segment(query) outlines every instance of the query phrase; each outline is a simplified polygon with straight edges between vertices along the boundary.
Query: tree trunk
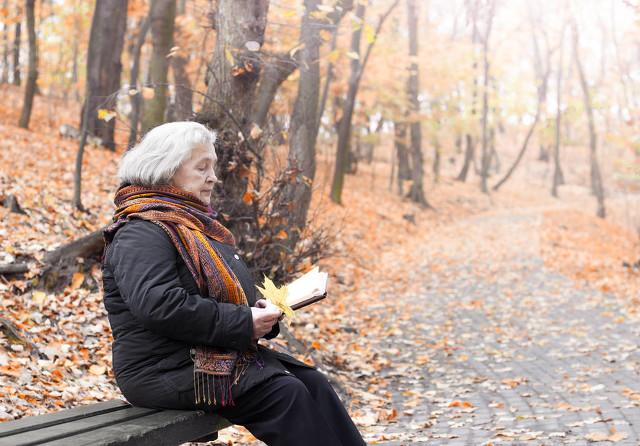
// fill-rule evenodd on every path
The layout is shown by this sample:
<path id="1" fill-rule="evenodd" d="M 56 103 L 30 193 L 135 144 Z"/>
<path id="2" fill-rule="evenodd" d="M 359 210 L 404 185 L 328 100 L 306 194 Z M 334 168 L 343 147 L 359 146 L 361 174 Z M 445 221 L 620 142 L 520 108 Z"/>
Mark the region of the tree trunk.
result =
<path id="1" fill-rule="evenodd" d="M 411 179 L 411 169 L 409 164 L 409 160 L 407 142 L 407 123 L 396 121 L 394 123 L 394 144 L 396 151 L 398 163 L 397 178 L 397 183 L 398 193 L 401 197 L 404 193 L 403 186 L 403 180 L 407 180 Z"/>
<path id="2" fill-rule="evenodd" d="M 537 100 L 536 113 L 533 121 L 529 128 L 516 159 L 502 179 L 491 188 L 496 191 L 509 179 L 521 161 L 527 149 L 528 145 L 542 114 L 547 95 L 548 82 L 551 66 L 550 60 L 551 54 L 547 50 L 546 65 L 543 64 L 536 35 L 534 22 L 532 18 L 532 36 L 534 51 L 534 56 L 533 65 L 539 84 L 537 87 Z M 543 146 L 541 144 L 541 154 Z"/>
<path id="3" fill-rule="evenodd" d="M 193 116 L 193 111 L 192 86 L 186 70 L 189 59 L 181 54 L 175 54 L 171 59 L 171 65 L 175 83 L 175 114 L 174 118 L 178 121 L 191 120 Z"/>
<path id="4" fill-rule="evenodd" d="M 250 121 L 262 129 L 265 125 L 269 109 L 279 87 L 297 68 L 297 62 L 290 57 L 289 53 L 278 53 L 270 56 L 264 66 L 258 89 L 253 108 L 253 112 Z"/>
<path id="5" fill-rule="evenodd" d="M 168 56 L 173 45 L 173 36 L 176 11 L 176 0 L 152 0 L 150 17 L 153 48 L 150 65 L 150 74 L 151 82 L 154 92 L 153 97 L 144 101 L 144 109 L 142 119 L 141 131 L 144 135 L 150 130 L 164 122 L 167 100 L 168 85 L 167 80 L 169 64 Z"/>
<path id="6" fill-rule="evenodd" d="M 334 76 L 334 66 L 333 62 L 329 59 L 327 66 L 324 86 L 322 90 L 322 94 L 319 105 L 317 124 L 316 125 L 318 132 L 321 125 L 321 121 L 325 110 L 329 92 L 329 88 Z M 330 54 L 334 53 L 337 48 L 338 26 L 336 23 L 336 26 L 332 33 L 332 40 Z"/>
<path id="7" fill-rule="evenodd" d="M 564 184 L 564 176 L 562 172 L 560 161 L 561 132 L 562 118 L 561 102 L 562 100 L 562 80 L 563 64 L 564 42 L 565 28 L 563 25 L 560 42 L 560 49 L 556 82 L 556 107 L 557 109 L 555 127 L 555 141 L 553 157 L 554 165 L 554 169 L 551 196 L 558 197 L 557 189 L 559 185 Z"/>
<path id="8" fill-rule="evenodd" d="M 92 22 L 87 57 L 87 80 L 90 102 L 85 101 L 84 107 L 90 108 L 86 114 L 82 111 L 81 118 L 82 126 L 85 115 L 88 120 L 86 128 L 90 134 L 100 138 L 102 146 L 115 150 L 114 134 L 115 124 L 115 119 L 104 120 L 99 117 L 98 110 L 103 109 L 110 110 L 114 109 L 116 97 L 120 86 L 120 79 L 122 67 L 121 58 L 126 27 L 128 0 L 96 1 Z"/>
<path id="9" fill-rule="evenodd" d="M 293 248 L 299 239 L 301 231 L 305 227 L 307 214 L 310 203 L 313 183 L 316 169 L 315 151 L 317 134 L 316 129 L 320 84 L 320 73 L 318 61 L 321 41 L 320 34 L 321 22 L 315 17 L 320 0 L 304 0 L 305 10 L 301 26 L 301 43 L 303 47 L 299 52 L 300 77 L 299 81 L 298 92 L 294 106 L 290 128 L 288 167 L 297 173 L 296 180 L 287 184 L 284 196 L 287 203 L 295 203 L 295 207 L 289 211 L 287 216 L 288 224 L 288 238 L 285 243 L 289 248 Z"/>
<path id="10" fill-rule="evenodd" d="M 38 75 L 38 49 L 35 30 L 35 0 L 26 0 L 25 7 L 27 22 L 27 27 L 29 48 L 28 71 L 28 75 L 24 98 L 23 106 L 21 116 L 19 122 L 19 127 L 28 129 L 33 103 L 33 99 L 35 94 Z"/>
<path id="11" fill-rule="evenodd" d="M 201 110 L 195 119 L 217 131 L 216 149 L 218 154 L 218 177 L 220 181 L 212 196 L 212 206 L 227 215 L 227 227 L 240 239 L 240 233 L 237 227 L 243 218 L 248 218 L 252 210 L 242 199 L 246 191 L 248 183 L 248 176 L 254 157 L 260 159 L 261 155 L 254 147 L 250 136 L 251 116 L 255 98 L 256 88 L 263 66 L 261 50 L 264 40 L 269 4 L 268 0 L 219 0 L 212 26 L 217 30 L 215 49 L 209 65 L 207 80 L 207 90 Z"/>
<path id="12" fill-rule="evenodd" d="M 9 79 L 9 27 L 6 18 L 3 24 L 3 40 L 2 71 L 0 77 L 0 83 L 8 83 Z M 3 4 L 3 8 L 6 12 L 8 9 L 8 0 L 4 0 Z"/>
<path id="13" fill-rule="evenodd" d="M 217 32 L 215 49 L 208 76 L 208 87 L 199 119 L 213 128 L 229 134 L 229 143 L 238 143 L 237 133 L 248 129 L 257 84 L 263 67 L 260 51 L 264 42 L 264 34 L 267 23 L 267 16 L 269 5 L 268 0 L 219 0 L 214 26 Z"/>
<path id="14" fill-rule="evenodd" d="M 465 136 L 466 141 L 465 158 L 464 156 L 463 166 L 457 178 L 458 181 L 465 182 L 470 168 L 475 156 L 475 143 L 471 134 L 467 133 Z"/>
<path id="15" fill-rule="evenodd" d="M 409 125 L 411 162 L 412 168 L 411 172 L 412 182 L 407 197 L 424 207 L 430 207 L 425 197 L 423 186 L 423 157 L 421 145 L 421 121 L 419 117 L 420 111 L 420 106 L 418 98 L 419 84 L 419 68 L 417 63 L 418 53 L 418 14 L 416 0 L 407 0 L 408 27 L 409 39 L 409 54 L 412 61 L 410 65 L 410 72 L 407 87 L 408 98 L 410 106 L 410 110 L 413 116 Z"/>
<path id="16" fill-rule="evenodd" d="M 437 183 L 440 181 L 441 154 L 441 147 L 440 142 L 437 136 L 433 139 L 434 153 L 434 158 L 432 166 L 432 171 L 434 178 L 434 182 Z"/>
<path id="17" fill-rule="evenodd" d="M 81 127 L 81 136 L 78 151 L 76 157 L 74 176 L 74 189 L 73 204 L 74 208 L 80 211 L 85 211 L 84 207 L 82 203 L 81 195 L 82 187 L 82 168 L 84 152 L 88 136 L 89 108 L 85 106 L 83 109 L 83 117 Z M 85 84 L 85 103 L 91 103 L 91 91 L 88 83 Z"/>
<path id="18" fill-rule="evenodd" d="M 366 7 L 364 2 L 359 2 L 356 8 L 355 16 L 360 25 L 352 32 L 350 50 L 351 53 L 358 56 L 351 59 L 351 68 L 347 94 L 343 102 L 342 115 L 338 131 L 338 135 L 336 155 L 336 160 L 334 166 L 334 173 L 331 191 L 331 199 L 336 203 L 341 204 L 341 198 L 344 182 L 344 177 L 348 168 L 351 133 L 351 123 L 354 109 L 358 86 L 358 74 L 360 70 L 360 44 L 364 23 Z"/>
<path id="19" fill-rule="evenodd" d="M 13 48 L 13 85 L 17 86 L 21 86 L 21 76 L 19 56 L 20 52 L 21 34 L 21 21 L 18 21 L 15 26 L 15 32 Z"/>
<path id="20" fill-rule="evenodd" d="M 483 89 L 482 112 L 481 124 L 482 128 L 481 155 L 481 167 L 480 171 L 481 179 L 481 189 L 483 193 L 488 193 L 487 179 L 489 174 L 490 161 L 489 146 L 488 118 L 489 110 L 488 95 L 490 66 L 488 58 L 489 42 L 493 20 L 495 4 L 494 0 L 489 1 L 485 32 L 483 36 Z"/>
<path id="21" fill-rule="evenodd" d="M 478 0 L 464 2 L 469 9 L 468 13 L 471 17 L 471 23 L 472 27 L 471 40 L 473 52 L 473 61 L 472 65 L 473 77 L 472 97 L 471 106 L 471 117 L 470 122 L 475 124 L 475 117 L 477 113 L 478 81 L 479 76 L 478 71 L 477 43 L 478 39 L 478 15 L 479 5 Z M 465 136 L 466 144 L 465 155 L 462 168 L 455 180 L 465 182 L 472 163 L 475 163 L 475 150 L 476 142 L 471 131 L 467 131 Z"/>
<path id="22" fill-rule="evenodd" d="M 577 25 L 574 20 L 572 24 L 573 44 L 573 53 L 576 66 L 578 71 L 588 123 L 590 143 L 590 171 L 592 193 L 596 196 L 598 205 L 597 215 L 601 218 L 605 218 L 606 214 L 604 199 L 604 192 L 597 154 L 597 137 L 590 92 L 580 57 L 579 52 L 579 39 Z"/>
<path id="23" fill-rule="evenodd" d="M 181 49 L 186 47 L 187 42 L 182 39 L 183 31 L 182 26 L 176 23 L 174 33 L 174 43 L 180 50 L 175 52 L 171 59 L 171 70 L 173 73 L 173 77 L 175 88 L 175 96 L 174 119 L 178 121 L 190 121 L 193 117 L 193 88 L 187 70 L 189 64 L 190 54 Z M 182 16 L 185 12 L 185 5 L 183 1 L 177 3 L 179 7 L 177 13 Z"/>
<path id="24" fill-rule="evenodd" d="M 379 18 L 372 40 L 370 40 L 361 63 L 361 59 L 358 55 L 358 60 L 352 60 L 351 68 L 352 68 L 349 84 L 348 92 L 343 105 L 343 115 L 341 119 L 338 134 L 338 145 L 331 194 L 331 199 L 336 203 L 341 204 L 341 197 L 348 160 L 351 130 L 351 122 L 357 94 L 360 82 L 372 50 L 384 23 L 391 13 L 399 3 L 399 0 L 395 0 Z M 352 34 L 352 51 L 358 49 L 357 53 L 359 54 L 359 46 L 361 27 Z M 364 4 L 359 3 L 357 8 L 362 8 L 362 17 L 364 17 Z M 358 44 L 356 48 L 356 38 Z"/>
<path id="25" fill-rule="evenodd" d="M 141 50 L 144 43 L 150 27 L 151 19 L 150 15 L 151 11 L 149 11 L 149 15 L 143 19 L 139 31 L 136 41 L 130 56 L 133 62 L 131 67 L 129 85 L 130 89 L 135 89 L 136 93 L 131 96 L 131 103 L 132 107 L 130 121 L 130 130 L 127 148 L 130 149 L 137 143 L 138 135 L 138 126 L 140 118 L 140 113 L 142 105 L 142 99 L 141 86 L 138 81 L 140 68 L 140 64 Z"/>

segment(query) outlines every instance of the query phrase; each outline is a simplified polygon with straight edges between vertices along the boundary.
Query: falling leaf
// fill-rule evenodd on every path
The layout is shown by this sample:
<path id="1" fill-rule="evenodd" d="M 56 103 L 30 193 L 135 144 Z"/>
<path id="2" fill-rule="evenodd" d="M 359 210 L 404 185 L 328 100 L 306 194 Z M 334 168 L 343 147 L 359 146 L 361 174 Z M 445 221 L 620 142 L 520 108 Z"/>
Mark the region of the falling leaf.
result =
<path id="1" fill-rule="evenodd" d="M 262 134 L 263 132 L 262 130 L 257 124 L 253 123 L 250 133 L 250 137 L 255 140 L 259 138 Z"/>
<path id="2" fill-rule="evenodd" d="M 142 91 L 142 95 L 145 100 L 150 100 L 154 98 L 155 94 L 155 92 L 153 88 L 147 87 L 143 87 Z"/>
<path id="3" fill-rule="evenodd" d="M 39 305 L 43 304 L 46 298 L 46 294 L 44 292 L 40 291 L 34 291 L 32 295 L 32 300 L 35 304 Z"/>
<path id="4" fill-rule="evenodd" d="M 354 60 L 359 60 L 360 58 L 359 54 L 355 52 L 351 51 L 346 53 L 347 57 L 348 57 Z"/>
<path id="5" fill-rule="evenodd" d="M 99 119 L 108 122 L 116 116 L 116 114 L 113 110 L 103 109 L 98 109 L 97 115 Z"/>
<path id="6" fill-rule="evenodd" d="M 243 196 L 242 201 L 247 205 L 251 203 L 253 199 L 254 194 L 250 191 L 246 191 Z"/>
<path id="7" fill-rule="evenodd" d="M 70 287 L 71 291 L 72 290 L 78 289 L 82 284 L 83 283 L 85 278 L 84 274 L 80 272 L 77 272 L 73 274 L 73 275 Z"/>
<path id="8" fill-rule="evenodd" d="M 173 57 L 173 56 L 179 52 L 180 48 L 179 46 L 175 46 L 173 47 L 172 47 L 166 57 L 167 58 Z"/>
<path id="9" fill-rule="evenodd" d="M 225 47 L 224 51 L 226 60 L 227 60 L 230 65 L 235 65 L 235 61 L 234 57 L 232 53 L 228 47 Z"/>
<path id="10" fill-rule="evenodd" d="M 364 29 L 365 38 L 367 43 L 371 45 L 375 42 L 376 38 L 375 30 L 374 29 L 371 25 L 367 24 L 365 24 Z"/>
<path id="11" fill-rule="evenodd" d="M 248 41 L 245 43 L 245 47 L 250 51 L 254 51 L 253 52 L 259 51 L 261 46 L 259 42 L 255 41 Z"/>
<path id="12" fill-rule="evenodd" d="M 89 371 L 91 374 L 96 375 L 102 375 L 106 372 L 106 368 L 105 366 L 101 366 L 94 364 L 90 366 Z"/>

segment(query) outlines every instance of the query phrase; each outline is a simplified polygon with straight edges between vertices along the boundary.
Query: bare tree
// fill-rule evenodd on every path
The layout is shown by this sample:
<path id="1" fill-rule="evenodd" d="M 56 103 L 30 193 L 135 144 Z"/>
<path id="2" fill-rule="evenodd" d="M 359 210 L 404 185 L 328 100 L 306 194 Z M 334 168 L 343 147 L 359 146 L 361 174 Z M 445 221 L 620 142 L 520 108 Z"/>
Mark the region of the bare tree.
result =
<path id="1" fill-rule="evenodd" d="M 403 181 L 411 179 L 411 168 L 409 163 L 408 146 L 407 142 L 408 132 L 407 133 L 408 127 L 406 122 L 399 120 L 394 120 L 394 142 L 395 154 L 397 157 L 398 164 L 397 175 L 397 193 L 402 196 L 404 194 L 403 185 Z"/>
<path id="2" fill-rule="evenodd" d="M 355 102 L 361 79 L 363 75 L 372 50 L 383 25 L 391 13 L 399 3 L 399 0 L 395 0 L 379 18 L 377 25 L 373 34 L 373 39 L 369 42 L 361 63 L 359 54 L 360 38 L 362 30 L 362 26 L 352 34 L 352 38 L 351 51 L 355 52 L 359 57 L 352 60 L 351 67 L 351 72 L 347 94 L 342 104 L 343 104 L 342 116 L 339 122 L 338 131 L 338 139 L 336 161 L 334 168 L 334 174 L 331 191 L 331 199 L 336 203 L 341 203 L 341 196 L 344 183 L 344 176 L 347 169 L 351 135 L 352 118 L 355 107 Z M 363 3 L 358 3 L 356 15 L 360 20 L 364 21 L 364 13 L 365 9 Z"/>
<path id="3" fill-rule="evenodd" d="M 302 230 L 305 226 L 307 214 L 309 208 L 316 167 L 315 152 L 317 133 L 316 127 L 320 86 L 320 71 L 317 63 L 321 41 L 320 35 L 321 25 L 317 17 L 320 0 L 304 0 L 305 11 L 301 26 L 301 42 L 302 48 L 299 52 L 298 64 L 301 68 L 297 94 L 292 116 L 290 131 L 288 163 L 289 170 L 296 173 L 297 180 L 288 184 L 285 191 L 285 203 L 296 203 L 295 207 L 289 212 L 287 218 L 289 231 L 286 245 L 293 249 L 299 239 Z"/>
<path id="4" fill-rule="evenodd" d="M 35 0 L 26 0 L 25 7 L 27 22 L 27 28 L 29 48 L 29 55 L 27 83 L 25 87 L 25 92 L 23 106 L 19 122 L 21 128 L 28 128 L 32 109 L 33 101 L 37 86 L 36 84 L 38 76 L 38 48 L 35 29 Z"/>
<path id="5" fill-rule="evenodd" d="M 479 5 L 479 0 L 471 0 L 465 3 L 467 12 L 470 17 L 472 27 L 471 38 L 473 50 L 473 60 L 472 64 L 473 76 L 472 99 L 471 106 L 471 122 L 475 124 L 475 118 L 477 111 L 478 81 L 479 76 L 478 71 L 479 67 L 477 53 L 477 44 L 479 37 L 478 23 Z M 465 137 L 465 153 L 462 167 L 456 179 L 462 182 L 466 181 L 471 164 L 475 162 L 475 152 L 476 142 L 471 130 L 467 130 Z"/>
<path id="6" fill-rule="evenodd" d="M 538 84 L 537 87 L 537 96 L 536 113 L 522 144 L 519 153 L 511 166 L 501 180 L 500 180 L 493 186 L 492 190 L 497 191 L 511 176 L 523 158 L 531 138 L 540 120 L 547 95 L 548 81 L 551 68 L 551 59 L 552 51 L 546 46 L 546 57 L 543 63 L 540 51 L 540 46 L 538 42 L 536 30 L 538 22 L 533 18 L 533 14 L 530 9 L 531 32 L 533 47 L 533 59 L 532 63 Z"/>
<path id="7" fill-rule="evenodd" d="M 169 63 L 170 50 L 173 45 L 173 37 L 176 8 L 176 0 L 152 0 L 150 17 L 153 48 L 149 72 L 151 83 L 154 93 L 152 98 L 145 100 L 141 128 L 143 134 L 147 132 L 154 127 L 164 122 L 166 107 L 168 86 L 167 82 Z"/>
<path id="8" fill-rule="evenodd" d="M 21 8 L 18 8 L 18 15 L 19 17 L 15 25 L 14 36 L 14 40 L 12 52 L 13 54 L 13 78 L 12 83 L 16 86 L 21 86 L 21 74 L 19 57 L 20 53 L 21 33 L 21 29 L 22 25 L 21 20 L 22 12 Z"/>
<path id="9" fill-rule="evenodd" d="M 280 86 L 298 67 L 296 60 L 291 57 L 290 52 L 263 54 L 263 58 L 266 62 L 263 68 L 257 93 L 254 101 L 251 121 L 261 129 L 265 124 L 269 109 Z"/>
<path id="10" fill-rule="evenodd" d="M 410 142 L 411 166 L 411 173 L 412 183 L 407 195 L 408 198 L 424 207 L 431 207 L 425 197 L 423 185 L 423 157 L 421 143 L 422 136 L 421 127 L 421 122 L 419 118 L 420 109 L 420 105 L 418 97 L 419 83 L 419 69 L 417 61 L 418 55 L 418 14 L 416 0 L 407 0 L 407 11 L 409 38 L 409 53 L 411 60 L 407 89 L 408 99 L 410 106 L 410 110 L 414 117 L 409 124 Z"/>
<path id="11" fill-rule="evenodd" d="M 590 173 L 592 193 L 596 196 L 598 205 L 597 215 L 601 218 L 605 218 L 606 213 L 604 199 L 604 192 L 597 154 L 597 137 L 591 96 L 579 52 L 579 42 L 578 27 L 574 18 L 571 25 L 573 40 L 573 51 L 574 59 L 577 69 L 583 94 L 585 111 L 587 118 L 589 131 L 590 149 Z"/>
<path id="12" fill-rule="evenodd" d="M 189 62 L 190 55 L 181 50 L 174 52 L 170 59 L 175 88 L 175 94 L 174 119 L 179 121 L 192 119 L 193 115 L 193 96 L 192 85 L 186 69 Z M 179 40 L 183 28 L 178 24 L 176 24 L 174 34 L 175 45 L 181 48 L 182 46 Z M 184 9 L 184 2 L 181 2 Z"/>
<path id="13" fill-rule="evenodd" d="M 9 75 L 9 28 L 8 19 L 6 16 L 3 22 L 3 34 L 2 65 L 2 69 L 0 77 L 0 83 L 8 83 Z M 5 11 L 8 10 L 8 0 L 3 0 L 3 8 Z"/>
<path id="14" fill-rule="evenodd" d="M 481 126 L 482 130 L 481 161 L 481 189 L 483 193 L 488 193 L 487 180 L 490 166 L 489 141 L 488 125 L 489 105 L 488 93 L 489 88 L 490 66 L 488 55 L 489 49 L 489 43 L 495 11 L 495 0 L 488 0 L 487 15 L 485 25 L 485 29 L 482 38 L 483 64 L 483 90 L 482 111 Z"/>
<path id="15" fill-rule="evenodd" d="M 553 179 L 551 192 L 554 197 L 558 197 L 557 189 L 559 185 L 564 184 L 564 177 L 561 166 L 560 161 L 561 131 L 562 117 L 562 87 L 563 65 L 564 43 L 565 25 L 563 22 L 560 39 L 558 63 L 556 81 L 556 105 L 555 140 L 554 151 L 553 155 L 554 167 Z"/>
<path id="16" fill-rule="evenodd" d="M 81 137 L 75 163 L 73 206 L 79 210 L 84 210 L 81 198 L 82 172 L 82 165 L 84 150 L 90 131 L 99 132 L 102 138 L 102 144 L 115 150 L 115 143 L 113 139 L 114 126 L 113 119 L 106 121 L 99 117 L 97 111 L 105 102 L 103 98 L 97 95 L 110 91 L 109 96 L 116 94 L 119 88 L 121 67 L 120 58 L 123 45 L 126 26 L 127 0 L 114 0 L 110 2 L 97 2 L 93 14 L 87 59 L 87 78 L 81 120 Z M 112 78 L 104 78 L 112 75 Z"/>
<path id="17" fill-rule="evenodd" d="M 150 15 L 151 11 L 149 11 L 149 15 L 141 19 L 137 35 L 135 41 L 130 50 L 130 57 L 132 61 L 130 72 L 129 83 L 130 89 L 135 89 L 135 93 L 130 96 L 131 102 L 130 130 L 128 144 L 128 148 L 132 147 L 136 144 L 138 136 L 138 128 L 143 99 L 138 80 L 139 76 L 141 51 L 147 36 L 151 21 Z"/>
<path id="18" fill-rule="evenodd" d="M 114 109 L 117 92 L 120 87 L 120 78 L 122 69 L 121 54 L 124 44 L 124 37 L 126 29 L 127 11 L 128 0 L 96 1 L 92 22 L 87 59 L 87 82 L 89 94 L 85 101 L 81 115 L 81 121 L 83 127 L 85 116 L 88 120 L 86 127 L 89 134 L 99 137 L 103 146 L 115 151 L 114 133 L 115 125 L 115 119 L 105 119 L 98 114 L 99 109 Z M 89 108 L 88 112 L 84 113 L 85 106 Z"/>
<path id="19" fill-rule="evenodd" d="M 363 29 L 365 25 L 365 17 L 366 7 L 365 2 L 358 2 L 355 11 L 355 16 L 358 24 L 352 32 L 350 51 L 354 56 L 351 60 L 351 68 L 347 94 L 345 98 L 342 102 L 342 114 L 338 124 L 338 135 L 336 155 L 336 160 L 334 166 L 334 173 L 331 191 L 331 197 L 333 201 L 340 204 L 345 173 L 347 169 L 348 159 L 352 129 L 351 121 L 355 105 L 355 101 L 358 85 L 358 79 L 360 68 L 360 43 Z"/>

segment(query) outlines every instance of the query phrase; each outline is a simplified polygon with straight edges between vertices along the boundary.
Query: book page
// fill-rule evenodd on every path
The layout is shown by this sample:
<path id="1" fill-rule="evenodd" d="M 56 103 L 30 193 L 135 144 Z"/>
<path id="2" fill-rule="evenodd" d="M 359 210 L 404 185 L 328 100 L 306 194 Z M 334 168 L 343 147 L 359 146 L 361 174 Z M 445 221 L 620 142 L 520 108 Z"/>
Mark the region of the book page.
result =
<path id="1" fill-rule="evenodd" d="M 319 267 L 316 266 L 302 276 L 296 279 L 287 285 L 288 291 L 287 300 L 287 304 L 291 306 L 297 305 L 318 296 L 325 294 L 328 278 L 328 273 L 319 271 Z"/>

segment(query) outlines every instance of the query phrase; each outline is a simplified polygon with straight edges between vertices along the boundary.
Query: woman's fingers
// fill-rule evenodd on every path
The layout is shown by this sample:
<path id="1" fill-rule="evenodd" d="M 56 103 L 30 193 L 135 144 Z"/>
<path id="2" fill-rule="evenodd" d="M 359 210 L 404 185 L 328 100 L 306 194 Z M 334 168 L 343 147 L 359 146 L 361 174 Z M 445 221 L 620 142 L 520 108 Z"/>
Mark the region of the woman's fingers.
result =
<path id="1" fill-rule="evenodd" d="M 256 301 L 255 306 L 259 308 L 267 308 L 268 302 L 266 299 L 260 299 Z"/>
<path id="2" fill-rule="evenodd" d="M 271 331 L 272 326 L 276 323 L 281 314 L 280 310 L 274 307 L 276 309 L 268 308 L 260 308 L 252 307 L 251 309 L 252 313 L 254 337 L 258 338 Z"/>

